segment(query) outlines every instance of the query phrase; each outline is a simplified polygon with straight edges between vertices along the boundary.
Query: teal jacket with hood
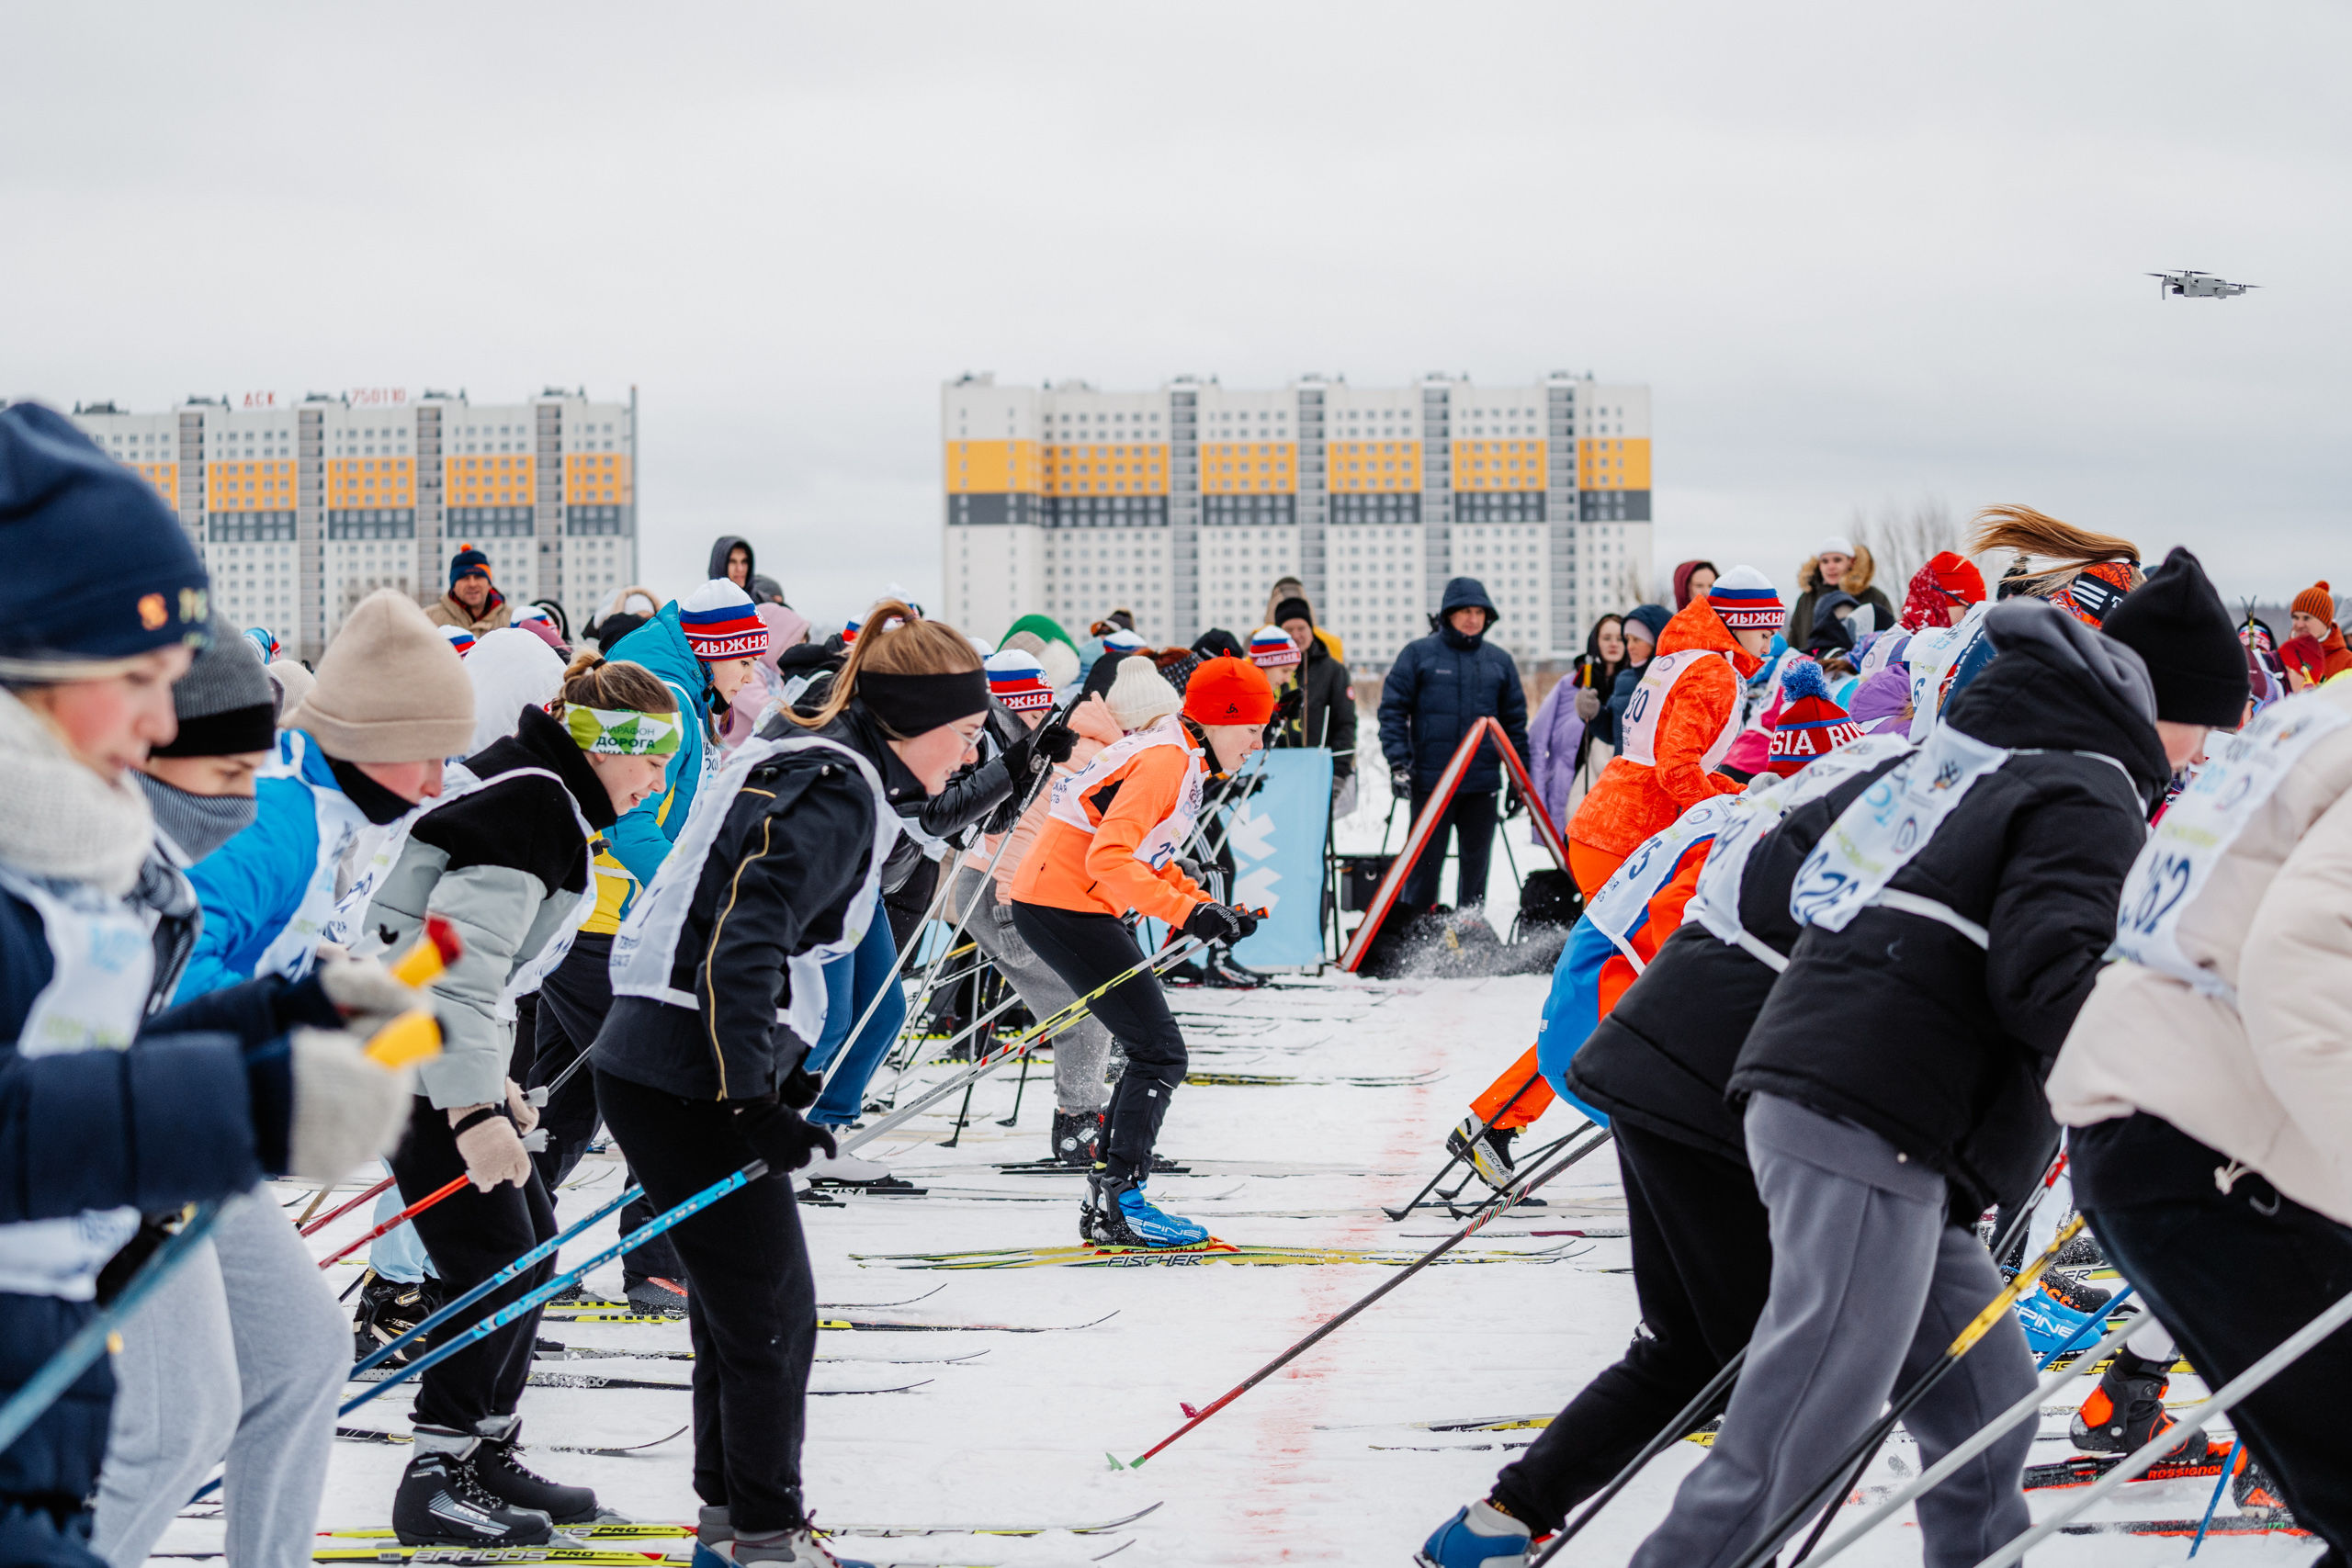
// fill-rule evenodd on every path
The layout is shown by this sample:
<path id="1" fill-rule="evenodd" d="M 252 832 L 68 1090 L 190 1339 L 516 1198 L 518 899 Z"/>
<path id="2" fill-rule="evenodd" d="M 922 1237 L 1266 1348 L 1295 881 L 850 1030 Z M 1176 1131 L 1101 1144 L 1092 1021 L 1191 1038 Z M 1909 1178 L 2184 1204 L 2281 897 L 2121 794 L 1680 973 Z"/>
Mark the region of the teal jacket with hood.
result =
<path id="1" fill-rule="evenodd" d="M 706 767 L 706 730 L 711 689 L 707 668 L 688 645 L 681 627 L 679 604 L 673 599 L 650 619 L 606 650 L 608 660 L 632 661 L 647 668 L 671 688 L 683 717 L 681 747 L 671 761 L 665 788 L 621 818 L 607 836 L 613 852 L 642 886 L 650 886 L 688 817 Z"/>

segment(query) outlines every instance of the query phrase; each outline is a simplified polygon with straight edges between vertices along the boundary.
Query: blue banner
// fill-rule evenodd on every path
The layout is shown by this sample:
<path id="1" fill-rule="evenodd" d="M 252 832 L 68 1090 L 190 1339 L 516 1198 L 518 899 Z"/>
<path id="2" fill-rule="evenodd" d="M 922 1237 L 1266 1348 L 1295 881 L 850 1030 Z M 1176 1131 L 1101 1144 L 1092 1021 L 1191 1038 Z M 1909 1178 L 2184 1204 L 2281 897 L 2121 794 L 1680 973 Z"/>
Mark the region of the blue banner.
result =
<path id="1" fill-rule="evenodd" d="M 1234 956 L 1244 965 L 1261 968 L 1312 968 L 1325 960 L 1321 899 L 1325 885 L 1325 853 L 1333 776 L 1333 758 L 1327 749 L 1265 750 L 1251 760 L 1250 775 L 1263 780 L 1248 799 L 1221 812 L 1221 828 L 1233 852 L 1236 873 L 1230 901 L 1234 906 L 1272 910 L 1252 936 L 1235 946 Z"/>

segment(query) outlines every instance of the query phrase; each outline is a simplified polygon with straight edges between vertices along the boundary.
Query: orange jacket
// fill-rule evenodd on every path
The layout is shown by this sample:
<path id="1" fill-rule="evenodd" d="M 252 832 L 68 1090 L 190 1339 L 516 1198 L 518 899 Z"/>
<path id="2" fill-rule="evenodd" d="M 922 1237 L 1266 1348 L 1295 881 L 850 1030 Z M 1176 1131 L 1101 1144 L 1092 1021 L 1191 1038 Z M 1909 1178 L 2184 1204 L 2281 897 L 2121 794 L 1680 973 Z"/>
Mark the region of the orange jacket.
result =
<path id="1" fill-rule="evenodd" d="M 1136 855 L 1143 840 L 1179 810 L 1193 773 L 1205 771 L 1198 754 L 1182 746 L 1155 745 L 1142 749 L 1103 775 L 1056 783 L 1056 790 L 1084 788 L 1073 800 L 1092 829 L 1081 829 L 1059 816 L 1047 814 L 1014 879 L 1011 892 L 1013 901 L 1079 911 L 1123 916 L 1132 910 L 1181 928 L 1195 908 L 1210 900 L 1171 859 L 1156 870 Z"/>
<path id="2" fill-rule="evenodd" d="M 1621 728 L 1621 750 L 1633 751 L 1636 727 L 1648 728 L 1644 704 L 1661 704 L 1651 730 L 1654 766 L 1622 754 L 1611 761 L 1579 806 L 1568 827 L 1567 837 L 1611 854 L 1628 856 L 1644 841 L 1674 822 L 1682 812 L 1712 795 L 1736 793 L 1745 786 L 1713 772 L 1709 753 L 1730 739 L 1743 681 L 1760 668 L 1760 661 L 1741 649 L 1706 599 L 1697 599 L 1670 619 Z M 1701 657 L 1667 664 L 1671 655 L 1707 651 L 1726 657 Z"/>

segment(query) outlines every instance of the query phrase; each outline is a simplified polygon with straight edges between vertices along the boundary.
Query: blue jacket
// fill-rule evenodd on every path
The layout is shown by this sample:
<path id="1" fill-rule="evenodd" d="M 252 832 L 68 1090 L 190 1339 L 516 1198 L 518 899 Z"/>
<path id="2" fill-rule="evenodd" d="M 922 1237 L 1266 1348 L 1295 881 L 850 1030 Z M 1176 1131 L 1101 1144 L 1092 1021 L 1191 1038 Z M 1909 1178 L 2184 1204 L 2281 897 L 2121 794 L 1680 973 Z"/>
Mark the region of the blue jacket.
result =
<path id="1" fill-rule="evenodd" d="M 650 886 L 689 815 L 703 773 L 710 683 L 707 669 L 688 645 L 680 626 L 678 604 L 673 600 L 645 624 L 625 636 L 605 654 L 609 660 L 633 661 L 647 668 L 669 685 L 680 706 L 683 730 L 680 748 L 671 761 L 665 791 L 650 797 L 622 818 L 606 837 L 616 858 L 644 885 Z"/>
<path id="2" fill-rule="evenodd" d="M 1431 788 L 1471 725 L 1480 716 L 1496 716 L 1523 761 L 1529 754 L 1527 704 L 1516 665 L 1508 652 L 1480 637 L 1465 637 L 1441 620 L 1440 629 L 1404 647 L 1386 676 L 1379 709 L 1381 748 L 1391 767 L 1409 766 L 1417 795 Z M 1460 787 L 1468 792 L 1494 791 L 1501 784 L 1501 766 L 1498 751 L 1489 744 L 1472 761 Z M 1453 609 L 1474 605 L 1492 610 L 1483 589 L 1473 579 L 1458 578 L 1449 583 L 1441 617 Z"/>
<path id="3" fill-rule="evenodd" d="M 317 794 L 343 795 L 323 754 L 306 736 L 299 774 L 257 780 L 255 820 L 187 871 L 204 911 L 203 926 L 175 997 L 182 1000 L 254 978 L 257 962 L 294 917 L 321 873 Z M 279 757 L 288 757 L 296 747 L 288 731 L 279 732 Z M 322 868 L 331 893 L 334 867 Z"/>

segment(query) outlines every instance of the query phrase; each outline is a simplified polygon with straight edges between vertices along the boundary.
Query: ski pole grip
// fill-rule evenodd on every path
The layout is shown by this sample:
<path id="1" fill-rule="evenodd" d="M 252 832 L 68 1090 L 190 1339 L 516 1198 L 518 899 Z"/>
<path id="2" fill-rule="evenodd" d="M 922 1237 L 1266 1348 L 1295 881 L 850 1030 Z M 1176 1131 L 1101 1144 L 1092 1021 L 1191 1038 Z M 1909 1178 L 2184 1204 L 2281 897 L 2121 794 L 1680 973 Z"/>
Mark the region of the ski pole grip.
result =
<path id="1" fill-rule="evenodd" d="M 365 1053 L 380 1066 L 391 1070 L 404 1067 L 436 1056 L 442 1049 L 441 1032 L 433 1013 L 420 1008 L 399 1015 L 370 1038 Z"/>
<path id="2" fill-rule="evenodd" d="M 406 954 L 389 966 L 395 978 L 413 987 L 422 987 L 432 983 L 463 953 L 463 943 L 452 923 L 441 916 L 427 916 L 422 935 Z"/>
<path id="3" fill-rule="evenodd" d="M 525 1100 L 535 1108 L 544 1109 L 548 1102 L 551 1086 L 543 1085 L 526 1090 Z"/>
<path id="4" fill-rule="evenodd" d="M 526 1152 L 534 1155 L 546 1151 L 549 1135 L 545 1128 L 536 1128 L 521 1136 L 521 1142 Z"/>

